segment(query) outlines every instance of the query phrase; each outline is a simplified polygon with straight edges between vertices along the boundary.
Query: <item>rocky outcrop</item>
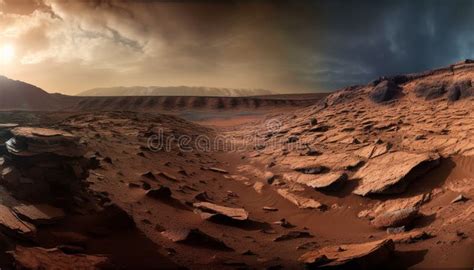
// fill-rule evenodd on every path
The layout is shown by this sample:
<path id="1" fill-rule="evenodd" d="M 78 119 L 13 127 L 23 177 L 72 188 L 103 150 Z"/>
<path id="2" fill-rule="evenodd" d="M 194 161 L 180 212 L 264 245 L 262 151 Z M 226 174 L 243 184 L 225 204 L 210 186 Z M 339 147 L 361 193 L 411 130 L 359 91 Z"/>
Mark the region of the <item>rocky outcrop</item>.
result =
<path id="1" fill-rule="evenodd" d="M 67 132 L 57 130 L 21 127 L 22 128 L 16 128 L 11 131 L 13 137 L 6 142 L 6 146 L 8 152 L 5 156 L 5 161 L 2 167 L 2 184 L 9 189 L 16 198 L 32 202 L 48 202 L 58 197 L 65 198 L 69 194 L 71 199 L 73 193 L 79 190 L 84 181 L 88 176 L 89 160 L 84 157 L 85 151 L 85 146 L 80 142 L 79 138 Z"/>

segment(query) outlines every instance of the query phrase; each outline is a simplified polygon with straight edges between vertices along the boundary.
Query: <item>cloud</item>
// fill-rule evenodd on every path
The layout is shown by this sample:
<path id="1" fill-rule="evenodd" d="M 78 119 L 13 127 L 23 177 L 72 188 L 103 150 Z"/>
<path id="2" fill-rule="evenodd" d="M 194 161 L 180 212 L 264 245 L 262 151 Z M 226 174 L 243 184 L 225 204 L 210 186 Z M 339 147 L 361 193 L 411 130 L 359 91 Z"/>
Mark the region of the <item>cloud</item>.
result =
<path id="1" fill-rule="evenodd" d="M 244 1 L 112 1 L 34 0 L 28 1 L 0 0 L 0 43 L 15 43 L 18 57 L 16 65 L 5 71 L 9 76 L 37 83 L 47 90 L 74 93 L 89 88 L 117 85 L 197 85 L 236 88 L 267 88 L 287 92 L 330 90 L 352 84 L 364 83 L 382 75 L 412 72 L 449 64 L 463 58 L 474 57 L 473 2 L 461 0 L 454 3 L 442 1 L 359 1 L 355 3 L 344 1 L 297 1 L 293 2 L 273 1 L 258 2 Z M 53 78 L 43 70 L 53 69 L 59 78 Z"/>

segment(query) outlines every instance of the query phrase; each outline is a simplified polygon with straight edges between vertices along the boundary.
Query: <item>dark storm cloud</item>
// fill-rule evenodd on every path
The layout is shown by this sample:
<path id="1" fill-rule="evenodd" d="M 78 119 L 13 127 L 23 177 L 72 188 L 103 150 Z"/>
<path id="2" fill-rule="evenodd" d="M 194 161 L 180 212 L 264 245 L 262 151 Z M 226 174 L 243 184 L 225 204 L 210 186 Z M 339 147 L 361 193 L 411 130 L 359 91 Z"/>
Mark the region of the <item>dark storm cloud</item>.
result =
<path id="1" fill-rule="evenodd" d="M 295 64 L 305 62 L 309 66 L 322 64 L 324 73 L 316 72 L 314 77 L 307 76 L 306 82 L 322 85 L 326 88 L 335 88 L 345 86 L 348 82 L 361 83 L 382 75 L 419 71 L 449 64 L 462 59 L 474 56 L 474 50 L 472 46 L 474 39 L 474 1 L 352 1 L 315 2 L 310 10 L 317 10 L 319 16 L 310 18 L 312 12 L 307 12 L 292 31 L 292 40 L 299 40 L 301 45 L 295 51 L 300 53 L 293 58 Z M 322 59 L 326 58 L 330 61 L 309 60 L 305 61 L 311 55 L 316 53 Z M 300 71 L 294 74 L 298 79 Z M 297 9 L 302 8 L 301 4 Z M 307 71 L 311 73 L 311 68 Z"/>
<path id="2" fill-rule="evenodd" d="M 97 1 L 37 0 L 25 1 L 0 0 L 4 26 L 16 18 L 5 13 L 17 14 L 24 23 L 28 17 L 32 20 L 30 28 L 21 30 L 17 39 L 25 41 L 38 40 L 38 44 L 24 48 L 26 62 L 52 65 L 67 62 L 80 69 L 71 72 L 78 78 L 90 73 L 91 67 L 102 71 L 104 75 L 92 80 L 71 81 L 66 87 L 78 89 L 114 84 L 131 85 L 137 84 L 176 85 L 184 84 L 227 87 L 266 88 L 287 92 L 330 90 L 354 84 L 365 83 L 379 76 L 419 71 L 446 65 L 465 58 L 474 57 L 474 1 L 467 0 L 441 1 L 243 1 Z"/>

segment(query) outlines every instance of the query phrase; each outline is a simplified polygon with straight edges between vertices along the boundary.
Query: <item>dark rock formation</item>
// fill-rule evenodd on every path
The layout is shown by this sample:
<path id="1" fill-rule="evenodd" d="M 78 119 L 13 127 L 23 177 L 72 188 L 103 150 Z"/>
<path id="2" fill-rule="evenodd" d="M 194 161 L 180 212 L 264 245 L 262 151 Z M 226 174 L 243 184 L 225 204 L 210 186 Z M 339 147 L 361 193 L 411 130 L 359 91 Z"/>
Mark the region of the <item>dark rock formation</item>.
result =
<path id="1" fill-rule="evenodd" d="M 377 103 L 381 103 L 389 101 L 394 99 L 401 94 L 401 90 L 395 82 L 388 80 L 384 80 L 375 86 L 372 90 L 370 94 L 370 96 L 371 100 Z"/>

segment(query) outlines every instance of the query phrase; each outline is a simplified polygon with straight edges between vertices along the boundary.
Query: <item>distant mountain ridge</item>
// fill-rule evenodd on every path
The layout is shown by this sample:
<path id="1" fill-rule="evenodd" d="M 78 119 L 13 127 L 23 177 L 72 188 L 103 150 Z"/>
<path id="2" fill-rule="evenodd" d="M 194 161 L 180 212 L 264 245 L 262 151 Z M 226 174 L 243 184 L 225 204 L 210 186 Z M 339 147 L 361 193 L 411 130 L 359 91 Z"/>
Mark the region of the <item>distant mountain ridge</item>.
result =
<path id="1" fill-rule="evenodd" d="M 0 110 L 27 110 L 31 111 L 38 110 L 53 110 L 58 109 L 59 105 L 55 96 L 51 95 L 42 89 L 30 84 L 20 81 L 10 79 L 0 75 Z"/>
<path id="2" fill-rule="evenodd" d="M 92 89 L 81 92 L 76 96 L 100 96 L 104 97 L 117 96 L 202 96 L 225 97 L 240 97 L 251 96 L 270 95 L 274 94 L 272 91 L 263 89 L 236 89 L 224 88 L 202 87 L 178 86 L 160 87 L 162 86 L 151 86 L 147 87 L 141 86 L 137 86 L 133 87 L 119 87 L 97 88 Z"/>

